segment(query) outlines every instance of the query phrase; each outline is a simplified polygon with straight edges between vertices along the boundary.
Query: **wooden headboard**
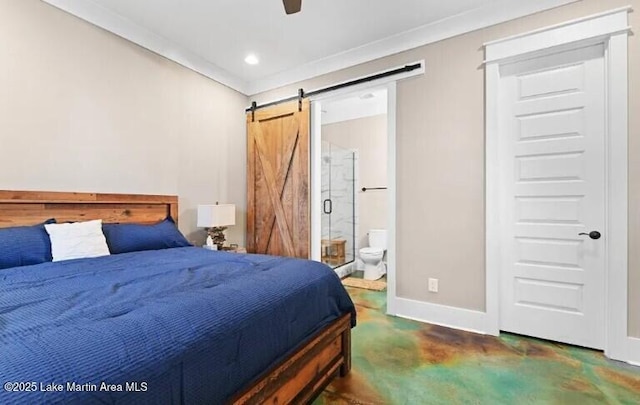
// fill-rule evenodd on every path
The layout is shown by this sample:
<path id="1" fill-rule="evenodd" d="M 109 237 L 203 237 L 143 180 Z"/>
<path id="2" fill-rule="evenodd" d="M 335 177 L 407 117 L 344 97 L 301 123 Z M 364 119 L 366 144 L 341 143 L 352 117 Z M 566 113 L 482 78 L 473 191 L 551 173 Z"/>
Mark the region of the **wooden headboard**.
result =
<path id="1" fill-rule="evenodd" d="M 51 218 L 55 218 L 59 222 L 92 220 L 101 219 L 106 223 L 153 223 L 164 219 L 169 215 L 178 223 L 178 196 L 160 195 L 118 194 L 84 193 L 68 192 L 12 191 L 0 190 L 0 228 L 15 226 L 30 225 L 41 223 Z"/>

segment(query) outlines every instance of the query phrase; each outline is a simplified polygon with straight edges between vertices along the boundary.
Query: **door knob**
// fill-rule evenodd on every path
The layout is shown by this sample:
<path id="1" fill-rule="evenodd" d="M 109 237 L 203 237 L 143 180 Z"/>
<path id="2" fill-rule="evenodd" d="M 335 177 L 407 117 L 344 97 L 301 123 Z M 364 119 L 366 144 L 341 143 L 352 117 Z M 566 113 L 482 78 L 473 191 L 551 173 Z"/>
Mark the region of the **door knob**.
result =
<path id="1" fill-rule="evenodd" d="M 601 233 L 597 231 L 592 231 L 588 233 L 579 233 L 579 235 L 584 235 L 588 236 L 592 239 L 596 240 L 600 238 L 601 237 Z"/>

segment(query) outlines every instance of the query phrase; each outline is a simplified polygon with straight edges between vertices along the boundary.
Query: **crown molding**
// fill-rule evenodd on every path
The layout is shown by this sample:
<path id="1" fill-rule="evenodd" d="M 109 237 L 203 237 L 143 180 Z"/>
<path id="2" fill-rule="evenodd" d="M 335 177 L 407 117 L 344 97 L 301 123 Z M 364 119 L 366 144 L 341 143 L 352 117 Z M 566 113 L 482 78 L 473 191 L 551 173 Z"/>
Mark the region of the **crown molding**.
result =
<path id="1" fill-rule="evenodd" d="M 469 32 L 581 0 L 540 0 L 515 3 L 509 0 L 494 1 L 489 5 L 441 20 L 318 60 L 251 82 L 245 81 L 180 45 L 174 43 L 93 2 L 85 0 L 42 0 L 42 1 L 106 30 L 190 69 L 246 95 L 253 95 L 287 85 L 405 51 Z"/>
<path id="2" fill-rule="evenodd" d="M 334 55 L 261 79 L 250 82 L 249 87 L 250 96 L 256 94 L 350 67 L 456 36 L 539 12 L 582 0 L 540 0 L 515 3 L 509 0 L 498 0 L 486 6 L 431 23 L 411 30 Z"/>
<path id="3" fill-rule="evenodd" d="M 42 0 L 42 1 L 129 41 L 218 82 L 246 95 L 248 90 L 247 82 L 241 79 L 182 46 L 156 34 L 109 10 L 91 1 L 83 0 Z"/>

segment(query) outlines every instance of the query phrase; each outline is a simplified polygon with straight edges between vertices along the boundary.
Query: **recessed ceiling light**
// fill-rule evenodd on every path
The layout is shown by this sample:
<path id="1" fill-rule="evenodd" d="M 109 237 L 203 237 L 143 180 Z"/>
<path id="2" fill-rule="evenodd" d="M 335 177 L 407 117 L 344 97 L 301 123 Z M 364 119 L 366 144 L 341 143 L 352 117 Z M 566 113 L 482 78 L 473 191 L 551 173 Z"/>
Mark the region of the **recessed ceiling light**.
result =
<path id="1" fill-rule="evenodd" d="M 259 61 L 258 57 L 254 54 L 250 54 L 246 56 L 244 60 L 247 64 L 251 65 L 255 65 L 259 63 Z"/>

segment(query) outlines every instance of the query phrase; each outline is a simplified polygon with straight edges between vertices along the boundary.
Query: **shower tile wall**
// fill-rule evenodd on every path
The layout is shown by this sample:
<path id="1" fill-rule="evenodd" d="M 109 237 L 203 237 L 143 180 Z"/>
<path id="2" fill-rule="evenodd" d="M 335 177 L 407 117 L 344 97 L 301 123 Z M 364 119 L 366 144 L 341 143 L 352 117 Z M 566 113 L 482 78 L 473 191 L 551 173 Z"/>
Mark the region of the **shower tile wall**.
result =
<path id="1" fill-rule="evenodd" d="M 330 181 L 331 165 L 331 147 L 329 143 L 325 141 L 322 141 L 322 149 L 321 153 L 322 157 L 321 166 L 321 176 L 322 180 L 321 191 L 321 196 L 323 204 L 322 209 L 321 231 L 322 239 L 330 239 L 330 223 L 329 216 L 324 211 L 324 202 L 330 198 L 330 189 L 331 185 Z"/>
<path id="2" fill-rule="evenodd" d="M 354 232 L 355 227 L 354 206 L 354 181 L 357 185 L 356 173 L 354 169 L 357 165 L 354 152 L 337 147 L 326 142 L 322 142 L 322 200 L 332 199 L 332 211 L 330 215 L 323 212 L 322 223 L 322 239 L 346 239 L 346 262 L 354 261 L 354 243 L 356 236 Z"/>
<path id="3" fill-rule="evenodd" d="M 346 239 L 346 262 L 354 260 L 353 253 L 355 236 L 354 233 L 354 169 L 354 154 L 350 151 L 334 151 L 332 154 L 332 162 L 333 160 L 331 175 L 331 197 L 334 204 L 331 221 L 331 233 L 333 239 Z"/>

